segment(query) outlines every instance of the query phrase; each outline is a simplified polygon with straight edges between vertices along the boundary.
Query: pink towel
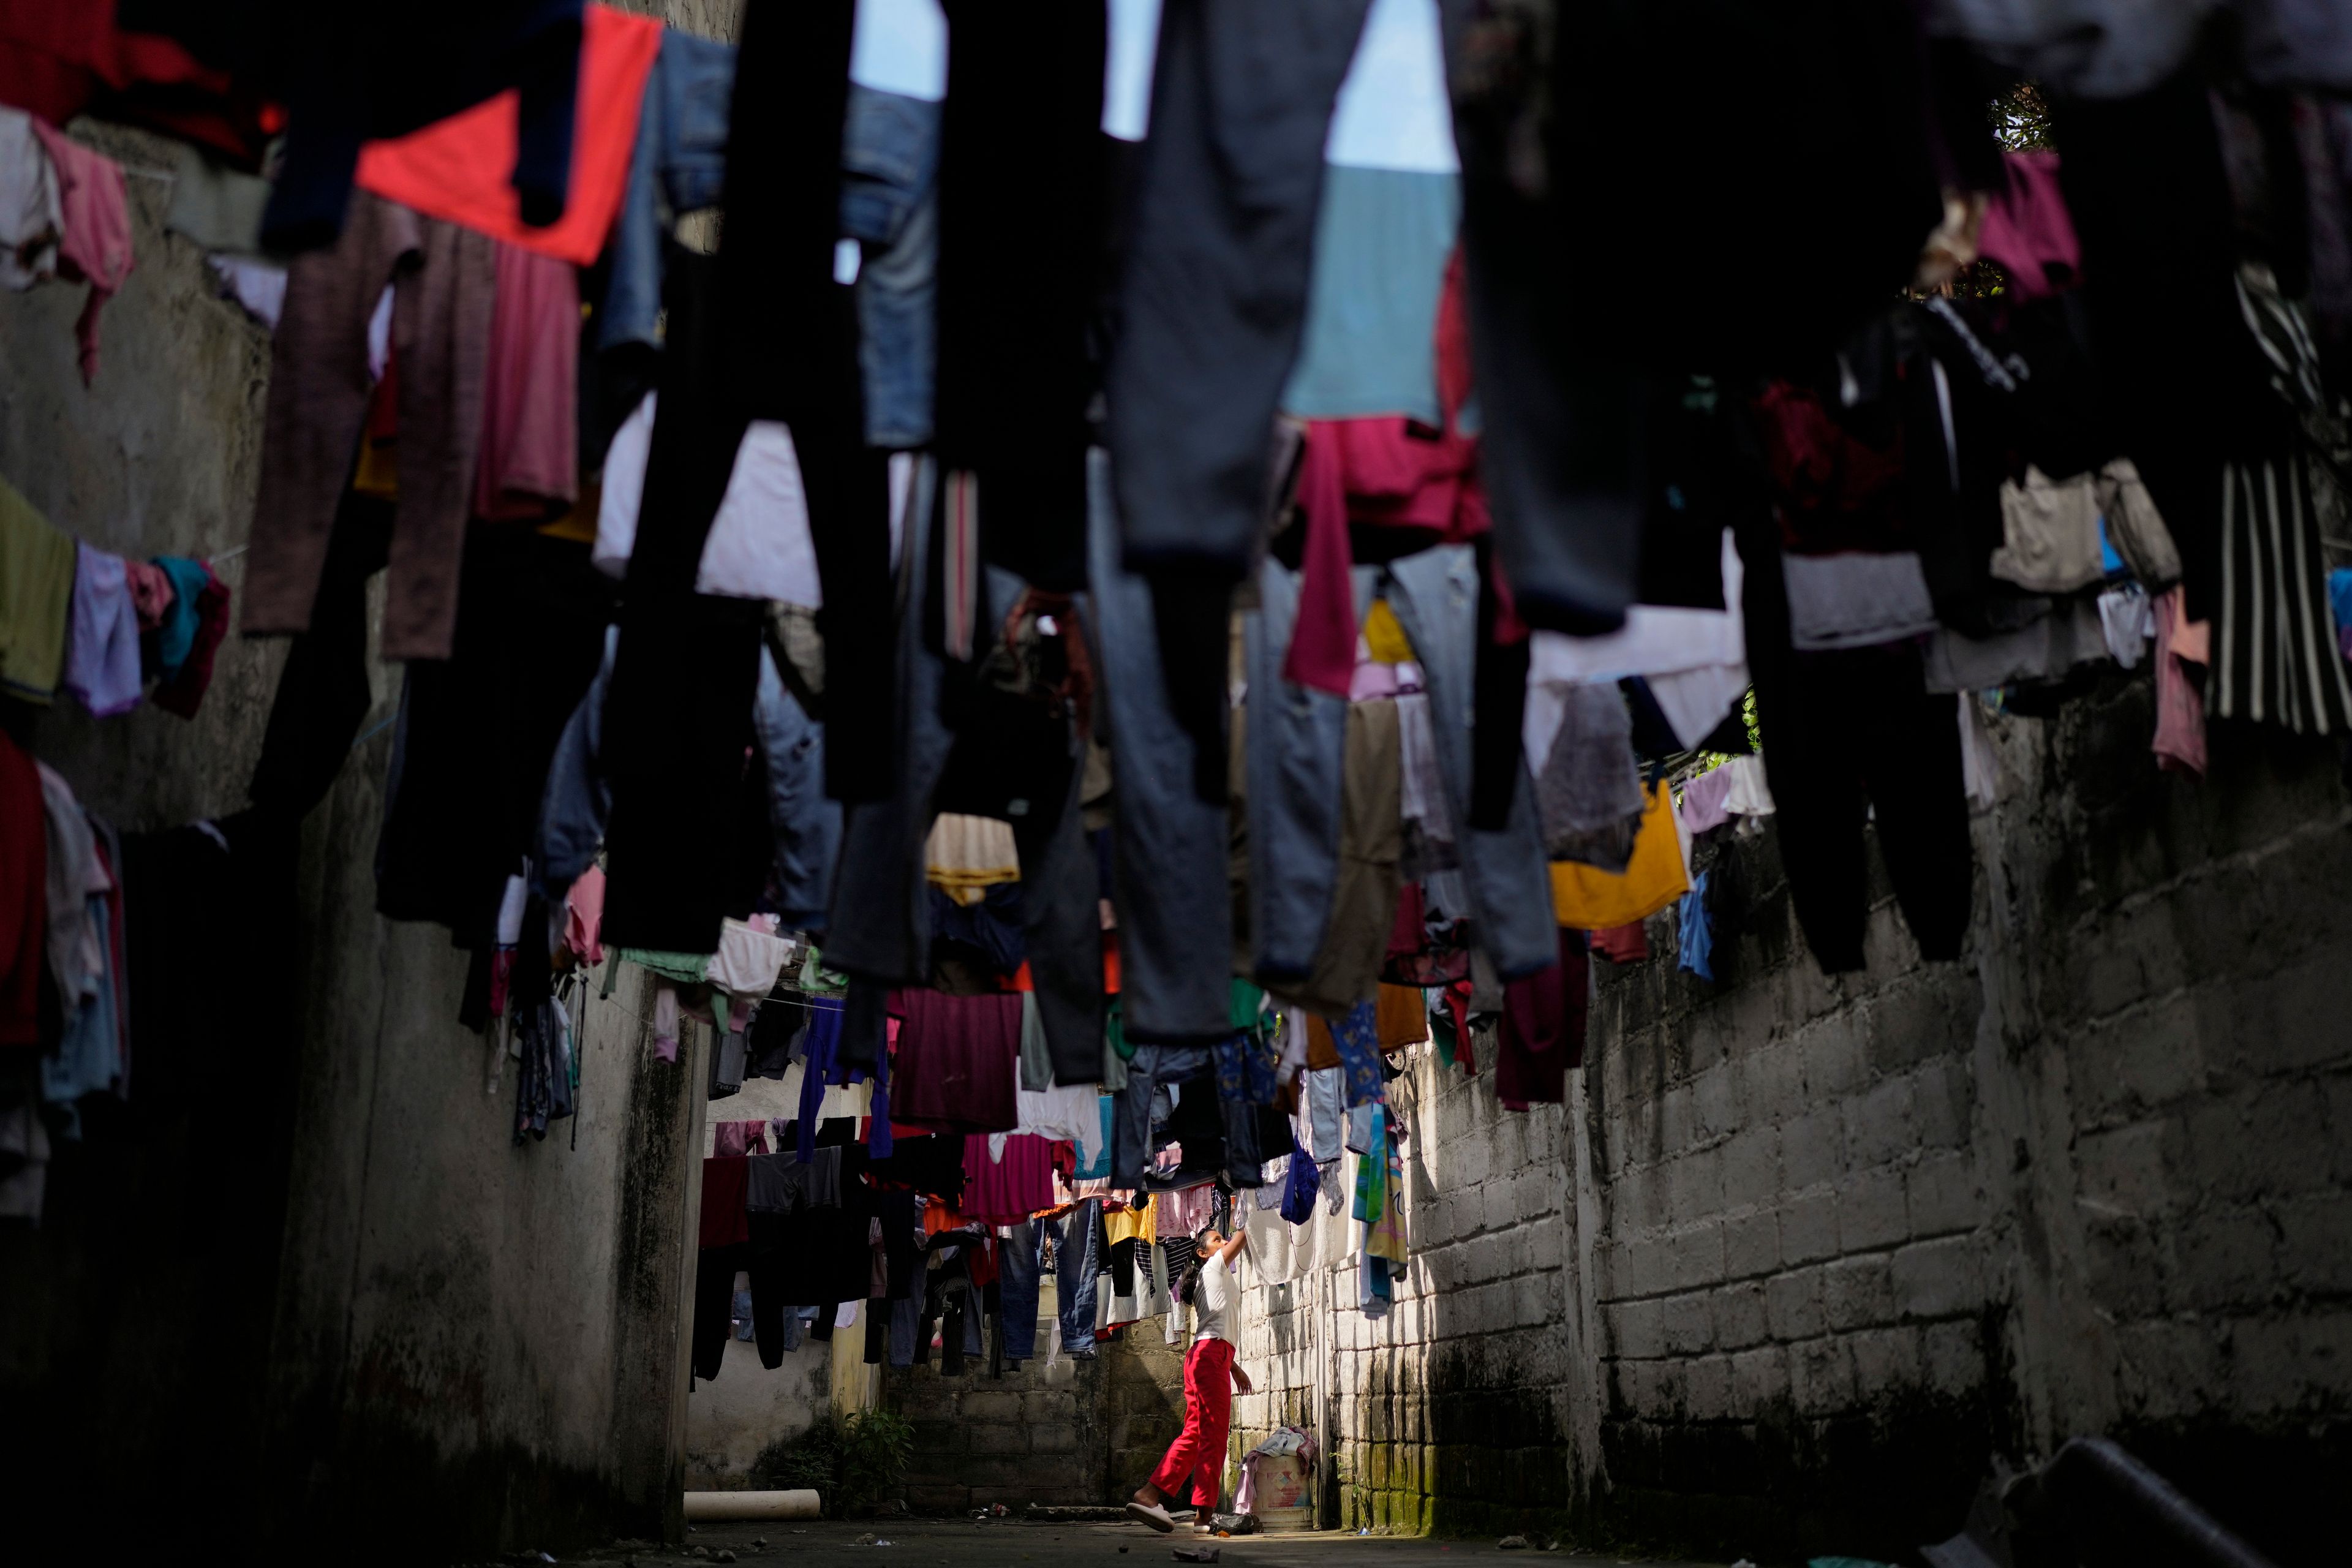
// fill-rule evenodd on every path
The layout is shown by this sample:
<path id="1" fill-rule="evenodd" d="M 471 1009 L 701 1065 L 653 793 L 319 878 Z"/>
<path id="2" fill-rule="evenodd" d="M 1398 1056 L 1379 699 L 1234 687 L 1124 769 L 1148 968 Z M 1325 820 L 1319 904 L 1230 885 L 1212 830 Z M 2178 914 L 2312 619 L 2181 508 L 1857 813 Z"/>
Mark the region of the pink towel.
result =
<path id="1" fill-rule="evenodd" d="M 2049 297 L 2082 281 L 2080 246 L 2060 186 L 2058 153 L 2044 152 L 2005 152 L 2002 155 L 2007 176 L 2006 188 L 1991 193 L 1980 234 L 1979 253 L 1998 263 L 2009 277 L 2019 298 L 2027 300 Z M 2053 265 L 2062 269 L 2059 278 L 2050 276 Z"/>
<path id="2" fill-rule="evenodd" d="M 59 249 L 61 276 L 87 280 L 91 291 L 75 327 L 85 384 L 94 380 L 99 360 L 98 317 L 104 303 L 121 285 L 134 266 L 124 177 L 121 166 L 112 160 L 66 137 L 60 131 L 36 117 L 32 122 L 49 156 L 57 174 L 64 229 Z"/>

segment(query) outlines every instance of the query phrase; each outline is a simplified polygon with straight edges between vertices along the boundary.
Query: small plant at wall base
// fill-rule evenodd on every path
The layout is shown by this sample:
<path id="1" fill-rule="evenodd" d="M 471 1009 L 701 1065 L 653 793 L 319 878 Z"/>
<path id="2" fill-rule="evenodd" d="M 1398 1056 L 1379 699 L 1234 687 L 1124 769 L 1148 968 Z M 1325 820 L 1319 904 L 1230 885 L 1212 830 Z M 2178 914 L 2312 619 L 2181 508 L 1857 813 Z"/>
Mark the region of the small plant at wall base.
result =
<path id="1" fill-rule="evenodd" d="M 752 1479 L 761 1488 L 816 1489 L 827 1518 L 858 1518 L 872 1514 L 879 1504 L 898 1497 L 912 1458 L 914 1432 L 910 1422 L 891 1412 L 872 1409 L 838 1420 L 828 1415 L 803 1433 L 767 1447 L 752 1465 Z"/>

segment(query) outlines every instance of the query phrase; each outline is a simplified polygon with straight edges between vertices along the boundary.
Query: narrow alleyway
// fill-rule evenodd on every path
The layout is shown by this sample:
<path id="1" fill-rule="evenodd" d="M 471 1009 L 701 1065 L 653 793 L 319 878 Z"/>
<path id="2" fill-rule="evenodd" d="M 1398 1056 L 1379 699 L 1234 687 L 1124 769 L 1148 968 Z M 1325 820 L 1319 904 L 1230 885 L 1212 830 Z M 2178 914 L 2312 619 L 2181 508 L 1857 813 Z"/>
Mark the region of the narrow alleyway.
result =
<path id="1" fill-rule="evenodd" d="M 1099 1568 L 1137 1568 L 1175 1562 L 1174 1551 L 1203 1544 L 1218 1546 L 1220 1568 L 1444 1568 L 1474 1560 L 1544 1568 L 1703 1568 L 1697 1563 L 1536 1549 L 1502 1550 L 1493 1542 L 1448 1542 L 1332 1531 L 1203 1541 L 1183 1531 L 1166 1537 L 1132 1523 L 1045 1524 L 1015 1521 L 909 1520 L 867 1524 L 843 1522 L 701 1525 L 689 1534 L 686 1547 L 609 1551 L 562 1561 L 602 1567 L 699 1564 L 710 1560 L 698 1553 L 732 1552 L 741 1568 L 962 1568 L 968 1564 L 1095 1565 Z"/>

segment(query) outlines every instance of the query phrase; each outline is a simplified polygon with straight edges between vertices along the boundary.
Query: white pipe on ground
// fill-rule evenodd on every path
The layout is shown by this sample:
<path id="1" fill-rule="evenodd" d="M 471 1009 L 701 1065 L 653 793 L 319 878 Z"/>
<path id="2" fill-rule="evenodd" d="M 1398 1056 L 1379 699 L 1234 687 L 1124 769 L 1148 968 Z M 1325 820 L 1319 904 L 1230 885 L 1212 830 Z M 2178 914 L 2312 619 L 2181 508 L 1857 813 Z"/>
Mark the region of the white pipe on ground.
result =
<path id="1" fill-rule="evenodd" d="M 723 1491 L 690 1490 L 684 1492 L 684 1517 L 689 1521 L 736 1521 L 816 1519 L 821 1517 L 820 1494 L 813 1489 Z"/>

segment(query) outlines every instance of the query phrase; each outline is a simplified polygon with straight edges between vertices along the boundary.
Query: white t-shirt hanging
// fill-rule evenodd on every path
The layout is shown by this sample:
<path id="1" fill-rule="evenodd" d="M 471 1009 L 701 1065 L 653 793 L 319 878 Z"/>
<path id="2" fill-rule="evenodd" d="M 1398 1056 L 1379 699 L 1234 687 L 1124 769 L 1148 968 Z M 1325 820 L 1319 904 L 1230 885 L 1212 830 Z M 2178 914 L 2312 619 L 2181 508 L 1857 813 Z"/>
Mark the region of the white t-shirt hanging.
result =
<path id="1" fill-rule="evenodd" d="M 1436 0 L 1374 0 L 1338 100 L 1326 143 L 1326 162 L 1351 166 L 1432 174 L 1459 173 Z"/>
<path id="2" fill-rule="evenodd" d="M 698 568 L 697 591 L 707 595 L 779 601 L 816 609 L 822 599 L 802 479 L 790 433 L 781 422 L 755 421 L 747 429 Z M 607 453 L 593 563 L 610 576 L 623 578 L 633 548 L 658 396 L 649 392 L 615 433 Z"/>
<path id="3" fill-rule="evenodd" d="M 1133 142 L 1142 141 L 1147 132 L 1161 0 L 1109 0 L 1102 131 L 1114 138 Z"/>
<path id="4" fill-rule="evenodd" d="M 850 76 L 859 86 L 929 101 L 940 101 L 946 95 L 947 26 L 939 0 L 857 0 Z"/>

